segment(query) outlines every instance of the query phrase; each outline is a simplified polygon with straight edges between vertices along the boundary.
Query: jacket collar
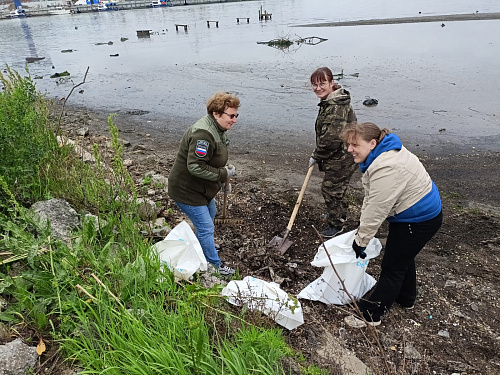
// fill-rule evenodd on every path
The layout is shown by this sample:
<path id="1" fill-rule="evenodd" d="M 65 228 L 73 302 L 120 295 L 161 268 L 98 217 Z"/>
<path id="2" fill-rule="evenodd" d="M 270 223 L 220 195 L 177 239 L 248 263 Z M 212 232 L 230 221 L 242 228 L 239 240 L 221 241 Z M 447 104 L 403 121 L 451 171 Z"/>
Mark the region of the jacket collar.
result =
<path id="1" fill-rule="evenodd" d="M 364 173 L 376 158 L 386 151 L 395 150 L 401 150 L 402 144 L 398 136 L 391 133 L 386 135 L 378 145 L 370 152 L 365 161 L 359 164 L 361 172 Z"/>

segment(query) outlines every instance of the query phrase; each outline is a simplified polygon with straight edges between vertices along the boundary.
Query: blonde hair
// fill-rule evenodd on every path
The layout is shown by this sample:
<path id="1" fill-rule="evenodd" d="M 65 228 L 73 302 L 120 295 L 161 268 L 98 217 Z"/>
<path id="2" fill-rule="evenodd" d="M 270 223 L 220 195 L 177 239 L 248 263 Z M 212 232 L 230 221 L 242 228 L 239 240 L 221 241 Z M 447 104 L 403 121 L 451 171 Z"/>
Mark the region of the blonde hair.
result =
<path id="1" fill-rule="evenodd" d="M 342 140 L 346 143 L 353 143 L 349 141 L 360 139 L 369 142 L 374 138 L 377 142 L 378 145 L 386 135 L 390 134 L 390 130 L 386 128 L 381 129 L 373 123 L 369 122 L 363 123 L 352 123 L 347 125 L 344 129 L 341 135 Z"/>
<path id="2" fill-rule="evenodd" d="M 208 99 L 207 104 L 207 113 L 210 114 L 216 113 L 221 116 L 227 108 L 238 108 L 240 105 L 240 100 L 235 96 L 227 92 L 218 92 Z"/>

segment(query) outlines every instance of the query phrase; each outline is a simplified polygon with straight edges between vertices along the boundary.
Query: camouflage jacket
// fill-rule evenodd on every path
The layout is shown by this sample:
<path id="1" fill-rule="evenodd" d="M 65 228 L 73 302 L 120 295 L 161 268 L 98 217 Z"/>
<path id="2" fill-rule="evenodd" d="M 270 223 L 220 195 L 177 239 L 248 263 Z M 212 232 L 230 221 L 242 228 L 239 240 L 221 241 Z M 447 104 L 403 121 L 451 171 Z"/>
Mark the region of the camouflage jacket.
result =
<path id="1" fill-rule="evenodd" d="M 168 194 L 174 201 L 193 206 L 207 205 L 215 196 L 220 189 L 221 185 L 227 178 L 227 170 L 223 167 L 227 164 L 228 156 L 226 131 L 220 127 L 212 115 L 206 115 L 190 127 L 183 135 L 177 156 L 168 179 Z"/>
<path id="2" fill-rule="evenodd" d="M 315 123 L 316 141 L 316 149 L 312 152 L 312 157 L 317 160 L 320 165 L 326 163 L 330 160 L 342 160 L 348 155 L 346 148 L 341 140 L 340 135 L 347 123 L 356 122 L 357 118 L 350 103 L 351 99 L 348 91 L 337 85 L 337 89 L 328 96 L 325 100 L 321 100 L 319 104 L 319 112 Z"/>

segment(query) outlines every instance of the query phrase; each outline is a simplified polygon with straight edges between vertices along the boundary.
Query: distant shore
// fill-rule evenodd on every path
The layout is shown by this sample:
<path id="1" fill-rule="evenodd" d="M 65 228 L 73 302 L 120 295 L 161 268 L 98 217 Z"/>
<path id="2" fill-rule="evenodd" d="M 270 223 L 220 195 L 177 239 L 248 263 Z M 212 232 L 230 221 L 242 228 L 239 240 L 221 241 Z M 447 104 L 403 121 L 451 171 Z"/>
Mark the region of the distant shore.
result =
<path id="1" fill-rule="evenodd" d="M 359 20 L 351 21 L 331 22 L 310 24 L 296 25 L 296 27 L 327 27 L 350 26 L 371 25 L 394 24 L 413 23 L 455 21 L 482 20 L 500 19 L 500 13 L 475 13 L 471 14 L 454 14 L 448 15 L 426 16 L 411 17 L 397 18 L 381 19 Z"/>

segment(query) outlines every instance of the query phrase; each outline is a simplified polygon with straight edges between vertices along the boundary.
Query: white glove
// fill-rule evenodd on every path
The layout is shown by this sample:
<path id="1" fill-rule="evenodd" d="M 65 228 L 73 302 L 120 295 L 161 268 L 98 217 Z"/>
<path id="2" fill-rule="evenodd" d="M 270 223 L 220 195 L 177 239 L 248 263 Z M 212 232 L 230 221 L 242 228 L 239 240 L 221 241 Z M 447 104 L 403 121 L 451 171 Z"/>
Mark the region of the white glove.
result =
<path id="1" fill-rule="evenodd" d="M 310 157 L 309 162 L 308 168 L 309 168 L 315 164 L 317 164 L 317 160 L 312 157 Z"/>
<path id="2" fill-rule="evenodd" d="M 224 193 L 228 194 L 232 192 L 232 188 L 231 183 L 229 183 L 226 191 L 225 186 L 225 184 L 222 184 L 221 189 L 220 189 L 222 193 Z"/>
<path id="3" fill-rule="evenodd" d="M 227 172 L 227 178 L 230 178 L 236 175 L 236 168 L 233 166 L 225 166 L 225 168 Z"/>

